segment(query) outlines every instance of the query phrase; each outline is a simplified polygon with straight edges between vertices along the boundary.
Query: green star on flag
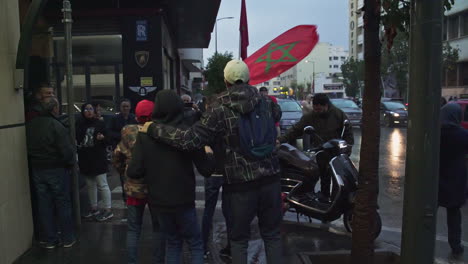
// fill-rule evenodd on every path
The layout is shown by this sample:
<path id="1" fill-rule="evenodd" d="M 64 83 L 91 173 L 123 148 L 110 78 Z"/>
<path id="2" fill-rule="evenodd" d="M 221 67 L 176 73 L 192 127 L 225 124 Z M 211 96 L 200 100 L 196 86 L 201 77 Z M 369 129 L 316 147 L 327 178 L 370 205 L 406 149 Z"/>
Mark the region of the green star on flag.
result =
<path id="1" fill-rule="evenodd" d="M 266 53 L 262 55 L 255 61 L 257 63 L 264 62 L 268 63 L 265 69 L 265 73 L 268 73 L 272 67 L 273 66 L 279 63 L 284 62 L 294 62 L 298 61 L 298 59 L 291 55 L 290 52 L 300 41 L 295 41 L 297 42 L 287 43 L 283 45 L 279 45 L 273 42 L 271 43 L 270 44 Z M 274 51 L 280 51 L 282 52 L 282 56 L 278 59 L 272 59 L 271 56 Z"/>

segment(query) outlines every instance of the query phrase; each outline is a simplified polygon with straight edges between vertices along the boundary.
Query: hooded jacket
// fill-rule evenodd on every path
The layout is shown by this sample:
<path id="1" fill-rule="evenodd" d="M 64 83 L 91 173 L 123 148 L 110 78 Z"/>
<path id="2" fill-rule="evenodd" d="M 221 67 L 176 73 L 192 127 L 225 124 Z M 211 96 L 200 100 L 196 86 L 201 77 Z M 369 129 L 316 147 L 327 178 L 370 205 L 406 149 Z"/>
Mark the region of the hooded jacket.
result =
<path id="1" fill-rule="evenodd" d="M 180 149 L 187 150 L 197 149 L 214 142 L 217 136 L 223 136 L 227 147 L 226 159 L 224 168 L 225 174 L 225 191 L 238 191 L 255 189 L 259 186 L 278 180 L 280 171 L 278 159 L 275 152 L 260 160 L 252 160 L 232 150 L 238 146 L 233 146 L 231 139 L 237 139 L 239 134 L 238 123 L 241 114 L 247 114 L 254 110 L 257 103 L 261 98 L 256 88 L 246 84 L 239 84 L 231 87 L 225 92 L 218 96 L 218 100 L 219 106 L 215 106 L 211 109 L 202 114 L 201 120 L 188 129 L 177 128 L 169 125 L 164 125 L 156 123 L 150 125 L 147 132 L 151 137 Z M 281 119 L 281 111 L 278 105 L 273 103 L 268 97 L 267 100 L 271 107 L 271 114 L 276 123 Z"/>
<path id="2" fill-rule="evenodd" d="M 301 119 L 282 136 L 278 138 L 281 143 L 290 142 L 302 136 L 304 128 L 309 125 L 314 127 L 317 135 L 324 141 L 322 142 L 313 141 L 315 145 L 326 142 L 331 139 L 336 139 L 341 137 L 344 122 L 347 118 L 346 114 L 340 109 L 329 103 L 329 110 L 325 113 L 309 112 L 303 115 Z M 350 145 L 354 145 L 354 139 L 351 127 L 346 127 L 343 139 Z"/>
<path id="3" fill-rule="evenodd" d="M 166 211 L 173 211 L 179 209 L 195 207 L 195 175 L 193 169 L 194 162 L 199 172 L 204 176 L 210 176 L 214 167 L 211 161 L 203 151 L 199 150 L 192 152 L 184 152 L 164 143 L 156 141 L 148 135 L 143 133 L 138 133 L 136 141 L 132 151 L 132 158 L 127 169 L 127 177 L 137 179 L 143 178 L 148 187 L 150 205 L 157 210 Z M 162 90 L 156 95 L 153 113 L 153 121 L 157 123 L 169 125 L 178 129 L 182 129 L 186 127 L 184 118 L 183 107 L 183 103 L 177 94 L 170 90 Z"/>
<path id="4" fill-rule="evenodd" d="M 449 208 L 462 206 L 466 200 L 465 195 L 467 180 L 467 176 L 465 155 L 468 154 L 468 131 L 460 126 L 462 117 L 461 107 L 455 103 L 450 103 L 441 108 L 441 129 L 440 152 L 439 183 L 439 190 L 438 201 L 440 206 Z"/>
<path id="5" fill-rule="evenodd" d="M 96 176 L 100 174 L 106 173 L 108 169 L 108 165 L 106 147 L 108 143 L 108 134 L 103 121 L 94 118 L 88 119 L 84 117 L 84 109 L 86 105 L 90 105 L 90 103 L 86 103 L 82 105 L 81 110 L 82 118 L 76 123 L 76 137 L 78 153 L 78 161 L 80 172 L 88 176 Z M 104 140 L 97 140 L 96 137 L 99 132 L 105 136 Z"/>

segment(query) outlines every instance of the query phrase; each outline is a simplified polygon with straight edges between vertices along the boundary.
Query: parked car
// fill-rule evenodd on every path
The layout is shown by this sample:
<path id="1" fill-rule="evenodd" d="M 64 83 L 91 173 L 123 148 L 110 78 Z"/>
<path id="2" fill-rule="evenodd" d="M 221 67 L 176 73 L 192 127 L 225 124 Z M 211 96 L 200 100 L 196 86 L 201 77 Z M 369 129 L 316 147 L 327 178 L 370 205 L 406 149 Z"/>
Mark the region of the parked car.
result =
<path id="1" fill-rule="evenodd" d="M 391 127 L 395 125 L 406 125 L 407 123 L 408 118 L 408 114 L 406 106 L 401 102 L 397 101 L 383 101 L 382 100 L 380 109 L 381 115 L 381 123 L 388 127 Z"/>
<path id="2" fill-rule="evenodd" d="M 455 101 L 451 101 L 448 103 L 456 103 L 460 105 L 462 109 L 462 127 L 465 127 L 463 128 L 468 129 L 468 99 L 459 99 Z"/>
<path id="3" fill-rule="evenodd" d="M 332 104 L 342 110 L 347 116 L 349 120 L 353 126 L 361 126 L 362 124 L 362 111 L 359 107 L 353 100 L 347 99 L 331 99 Z"/>
<path id="4" fill-rule="evenodd" d="M 282 112 L 282 116 L 280 122 L 280 126 L 281 134 L 284 134 L 286 131 L 300 120 L 303 114 L 302 112 L 302 108 L 298 102 L 294 100 L 290 99 L 278 99 L 278 103 L 280 107 Z"/>

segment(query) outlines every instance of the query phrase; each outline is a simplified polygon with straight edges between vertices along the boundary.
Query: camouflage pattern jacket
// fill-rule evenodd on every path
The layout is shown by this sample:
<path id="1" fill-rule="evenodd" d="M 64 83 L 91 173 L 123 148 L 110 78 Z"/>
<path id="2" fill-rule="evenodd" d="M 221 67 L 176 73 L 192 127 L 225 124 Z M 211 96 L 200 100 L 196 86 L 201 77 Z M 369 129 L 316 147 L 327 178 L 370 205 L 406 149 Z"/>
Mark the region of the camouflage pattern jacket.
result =
<path id="1" fill-rule="evenodd" d="M 131 179 L 126 176 L 126 172 L 129 164 L 132 157 L 131 153 L 136 141 L 139 129 L 137 125 L 127 125 L 122 129 L 121 134 L 121 140 L 116 147 L 113 154 L 112 161 L 114 168 L 118 171 L 120 175 L 124 175 L 125 181 L 124 186 L 124 190 L 127 195 L 134 198 L 143 199 L 147 197 L 148 191 L 147 185 L 143 183 L 143 179 Z"/>
<path id="2" fill-rule="evenodd" d="M 199 122 L 195 123 L 190 129 L 184 130 L 172 127 L 154 123 L 149 126 L 147 132 L 151 137 L 183 150 L 190 150 L 199 149 L 214 142 L 217 136 L 223 136 L 227 147 L 226 160 L 224 167 L 225 171 L 225 189 L 234 191 L 254 188 L 259 185 L 265 184 L 279 179 L 280 169 L 278 159 L 275 153 L 272 154 L 260 160 L 251 160 L 235 151 L 238 147 L 239 133 L 237 124 L 241 114 L 245 114 L 253 111 L 255 106 L 259 100 L 260 96 L 256 88 L 245 84 L 231 86 L 227 92 L 220 94 L 216 103 L 206 112 L 202 116 Z M 277 122 L 281 119 L 281 111 L 278 105 L 274 103 L 268 97 L 267 101 L 271 106 L 271 113 L 274 120 Z"/>

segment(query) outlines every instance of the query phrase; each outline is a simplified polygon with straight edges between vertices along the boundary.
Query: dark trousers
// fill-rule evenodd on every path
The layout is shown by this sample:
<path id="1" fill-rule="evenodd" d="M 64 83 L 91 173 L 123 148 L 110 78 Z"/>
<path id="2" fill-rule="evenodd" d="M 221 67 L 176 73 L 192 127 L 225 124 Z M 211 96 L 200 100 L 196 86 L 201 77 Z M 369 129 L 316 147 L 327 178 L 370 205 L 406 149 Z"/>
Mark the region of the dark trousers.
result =
<path id="1" fill-rule="evenodd" d="M 202 223 L 202 235 L 204 246 L 205 253 L 208 249 L 208 242 L 210 233 L 212 229 L 212 225 L 213 217 L 216 207 L 220 190 L 224 182 L 224 178 L 217 176 L 213 176 L 205 179 L 205 205 Z M 229 209 L 226 202 L 225 203 L 226 198 L 225 191 L 222 194 L 222 210 L 226 223 L 227 234 L 228 242 L 228 246 L 230 246 L 229 237 L 230 230 Z"/>
<path id="2" fill-rule="evenodd" d="M 63 168 L 49 169 L 36 169 L 32 168 L 33 176 L 32 177 L 37 199 L 40 225 L 43 232 L 45 241 L 51 243 L 57 242 L 60 239 L 57 235 L 57 230 L 55 216 L 57 216 L 60 229 L 62 232 L 62 239 L 65 243 L 73 241 L 75 239 L 75 235 L 73 229 L 72 214 L 71 210 L 70 179 L 71 176 L 69 172 Z"/>
<path id="3" fill-rule="evenodd" d="M 458 249 L 461 245 L 461 235 L 462 231 L 461 226 L 461 212 L 459 207 L 454 207 L 456 208 L 446 208 L 447 212 L 447 220 L 448 234 L 448 238 L 449 244 L 452 249 Z"/>
<path id="4" fill-rule="evenodd" d="M 329 198 L 330 198 L 331 175 L 328 173 L 329 167 L 328 165 L 331 159 L 331 157 L 323 152 L 320 153 L 320 154 L 316 156 L 317 163 L 320 171 L 320 178 L 321 186 L 320 191 L 324 197 Z"/>
<path id="5" fill-rule="evenodd" d="M 127 235 L 128 264 L 134 264 L 138 263 L 138 257 L 139 241 L 141 233 L 142 228 L 143 216 L 145 210 L 146 204 L 140 205 L 128 205 L 128 215 L 127 224 L 128 224 Z M 165 236 L 160 227 L 157 218 L 154 214 L 156 212 L 151 212 L 152 217 L 153 221 L 153 257 L 152 264 L 164 264 L 165 262 L 166 240 Z"/>
<path id="6" fill-rule="evenodd" d="M 272 264 L 282 264 L 282 248 L 280 236 L 280 226 L 282 218 L 281 207 L 281 188 L 279 180 L 275 182 L 261 187 L 257 189 L 244 192 L 232 192 L 226 193 L 231 212 L 232 227 L 231 232 L 231 245 L 232 263 L 241 264 L 247 264 L 247 254 L 248 244 L 250 237 L 250 225 L 255 216 L 257 216 L 260 233 L 265 245 L 267 263 Z"/>
<path id="7" fill-rule="evenodd" d="M 196 214 L 196 209 L 194 208 L 183 209 L 173 212 L 156 212 L 161 228 L 167 234 L 167 243 L 166 264 L 177 264 L 182 263 L 181 261 L 182 247 L 183 241 L 186 241 L 191 252 L 192 264 L 204 264 L 203 255 L 203 242 L 201 236 Z"/>

